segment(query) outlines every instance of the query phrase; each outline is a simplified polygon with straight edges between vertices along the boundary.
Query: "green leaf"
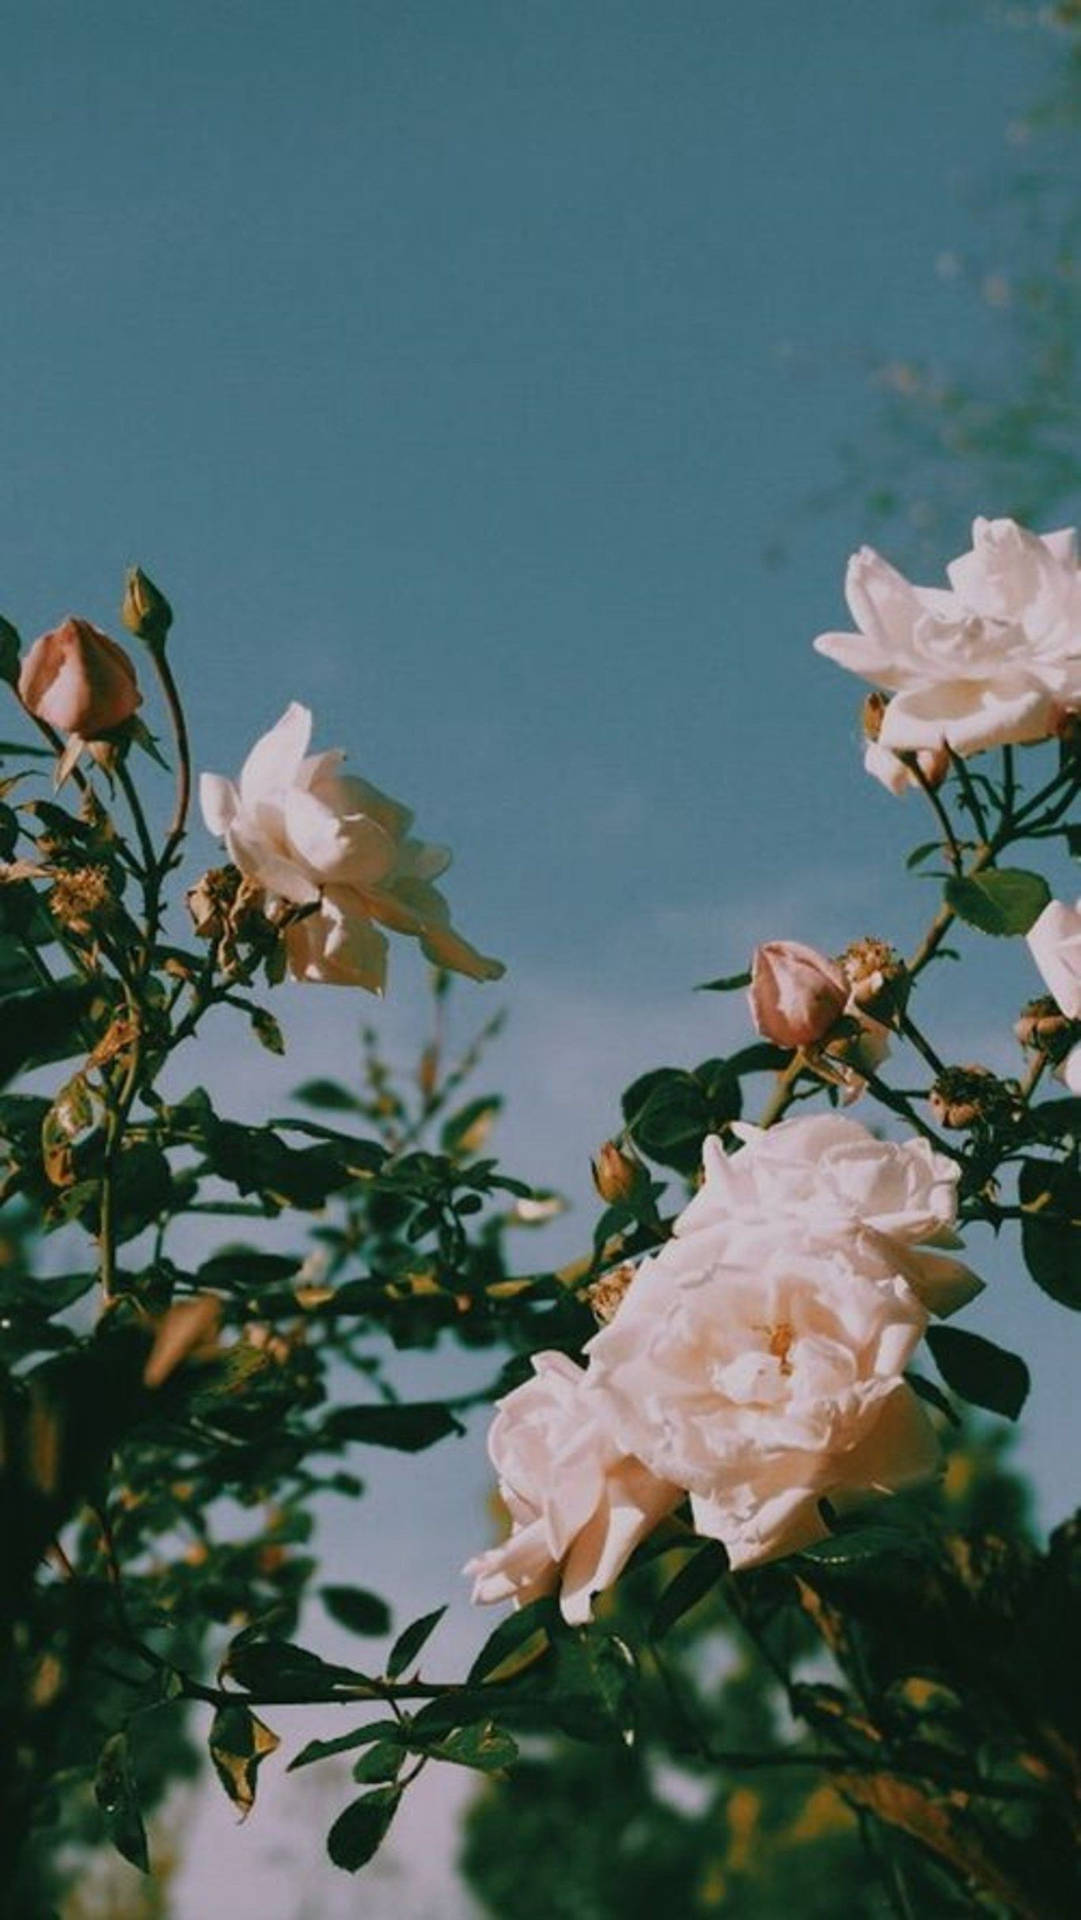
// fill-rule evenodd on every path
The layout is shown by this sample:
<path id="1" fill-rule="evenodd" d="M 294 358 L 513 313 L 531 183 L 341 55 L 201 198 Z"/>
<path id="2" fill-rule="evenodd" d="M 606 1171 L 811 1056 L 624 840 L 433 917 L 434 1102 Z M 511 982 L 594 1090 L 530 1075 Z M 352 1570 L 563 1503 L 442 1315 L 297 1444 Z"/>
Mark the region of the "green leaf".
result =
<path id="1" fill-rule="evenodd" d="M 962 1423 L 950 1400 L 936 1384 L 912 1369 L 905 1371 L 904 1378 L 919 1398 L 931 1405 L 946 1418 L 953 1427 L 960 1427 Z"/>
<path id="2" fill-rule="evenodd" d="M 441 1620 L 447 1609 L 445 1605 L 417 1619 L 404 1629 L 395 1641 L 388 1658 L 386 1671 L 388 1679 L 396 1679 L 412 1664 Z"/>
<path id="3" fill-rule="evenodd" d="M 253 1694 L 270 1694 L 291 1702 L 315 1701 L 341 1698 L 341 1687 L 362 1684 L 365 1677 L 349 1668 L 329 1664 L 306 1649 L 285 1641 L 263 1641 L 233 1642 L 222 1670 Z"/>
<path id="4" fill-rule="evenodd" d="M 289 1764 L 287 1771 L 294 1771 L 323 1759 L 353 1750 L 358 1747 L 376 1743 L 384 1744 L 392 1738 L 404 1739 L 403 1729 L 397 1721 L 388 1720 L 371 1723 L 335 1738 L 308 1742 Z"/>
<path id="5" fill-rule="evenodd" d="M 627 1129 L 639 1150 L 654 1162 L 688 1174 L 699 1169 L 703 1138 L 738 1116 L 741 1109 L 740 1085 L 728 1061 L 708 1060 L 692 1071 L 663 1067 L 638 1078 L 623 1094 L 622 1109 Z"/>
<path id="6" fill-rule="evenodd" d="M 558 1609 L 551 1597 L 545 1596 L 519 1609 L 500 1622 L 476 1657 L 468 1672 L 466 1684 L 472 1686 L 504 1677 L 502 1670 L 515 1656 L 529 1654 L 530 1658 L 521 1660 L 512 1670 L 531 1664 L 549 1644 L 552 1631 L 559 1619 Z M 541 1636 L 541 1643 L 535 1650 L 530 1646 L 535 1636 Z"/>
<path id="7" fill-rule="evenodd" d="M 941 1374 L 952 1390 L 969 1402 L 1015 1420 L 1029 1393 L 1030 1379 L 1028 1367 L 1019 1356 L 968 1330 L 938 1325 L 927 1328 L 926 1340 Z"/>
<path id="8" fill-rule="evenodd" d="M 462 1434 L 466 1430 L 445 1405 L 438 1402 L 420 1402 L 409 1404 L 387 1403 L 362 1404 L 334 1409 L 325 1420 L 323 1431 L 327 1438 L 336 1441 L 351 1441 L 413 1453 L 424 1450 L 450 1434 Z"/>
<path id="9" fill-rule="evenodd" d="M 284 1036 L 279 1022 L 267 1009 L 255 1008 L 250 1014 L 250 1024 L 255 1037 L 266 1050 L 277 1056 L 283 1056 L 286 1050 Z"/>
<path id="10" fill-rule="evenodd" d="M 938 839 L 922 843 L 911 851 L 905 861 L 905 868 L 910 871 L 915 869 L 928 857 L 933 854 L 939 854 L 942 850 L 942 843 Z"/>
<path id="11" fill-rule="evenodd" d="M 352 1770 L 353 1778 L 359 1784 L 370 1784 L 391 1782 L 397 1778 L 406 1756 L 406 1747 L 399 1741 L 389 1740 L 375 1743 L 357 1759 Z"/>
<path id="12" fill-rule="evenodd" d="M 648 1635 L 651 1640 L 660 1640 L 678 1620 L 714 1589 L 727 1570 L 727 1554 L 720 1544 L 711 1542 L 692 1555 L 683 1565 L 663 1592 L 650 1620 Z"/>
<path id="13" fill-rule="evenodd" d="M 200 1290 L 225 1290 L 255 1294 L 266 1288 L 274 1287 L 293 1279 L 299 1272 L 301 1263 L 298 1257 L 266 1253 L 241 1246 L 226 1249 L 204 1262 L 198 1271 L 197 1279 Z"/>
<path id="14" fill-rule="evenodd" d="M 859 1525 L 830 1534 L 828 1538 L 802 1550 L 798 1559 L 831 1568 L 848 1567 L 910 1551 L 912 1546 L 900 1528 L 882 1525 Z"/>
<path id="15" fill-rule="evenodd" d="M 751 983 L 751 972 L 747 970 L 729 976 L 721 977 L 699 984 L 695 990 L 700 991 L 729 992 L 748 987 Z"/>
<path id="16" fill-rule="evenodd" d="M 146 1832 L 139 1807 L 127 1732 L 121 1731 L 111 1736 L 102 1748 L 95 1779 L 95 1797 L 103 1816 L 109 1839 L 120 1854 L 143 1873 L 149 1873 L 149 1859 Z"/>
<path id="17" fill-rule="evenodd" d="M 1026 1160 L 1020 1169 L 1019 1198 L 1025 1212 L 1021 1227 L 1022 1253 L 1030 1274 L 1040 1288 L 1061 1305 L 1081 1312 L 1081 1176 L 1069 1167 L 1048 1161 Z"/>
<path id="18" fill-rule="evenodd" d="M 254 1804 L 258 1769 L 264 1759 L 280 1745 L 279 1738 L 245 1706 L 238 1702 L 231 1702 L 216 1711 L 209 1734 L 209 1753 L 218 1776 L 241 1817 L 245 1818 Z"/>
<path id="19" fill-rule="evenodd" d="M 292 1098 L 306 1105 L 322 1110 L 357 1111 L 359 1104 L 353 1094 L 340 1084 L 327 1078 L 316 1078 L 305 1082 L 293 1091 Z"/>
<path id="20" fill-rule="evenodd" d="M 355 1872 L 372 1858 L 388 1832 L 401 1797 L 402 1788 L 394 1787 L 381 1787 L 363 1796 L 348 1806 L 333 1824 L 327 1838 L 327 1851 L 333 1863 L 344 1871 Z"/>
<path id="21" fill-rule="evenodd" d="M 390 1633 L 392 1622 L 391 1612 L 385 1600 L 370 1591 L 355 1587 L 334 1585 L 320 1588 L 320 1597 L 332 1618 L 350 1631 L 365 1636 L 378 1637 Z"/>
<path id="22" fill-rule="evenodd" d="M 431 1750 L 433 1758 L 488 1772 L 501 1770 L 512 1766 L 518 1757 L 518 1745 L 511 1735 L 489 1720 L 482 1723 L 456 1729 L 442 1742 Z"/>
<path id="23" fill-rule="evenodd" d="M 493 1124 L 504 1104 L 500 1096 L 484 1095 L 470 1101 L 446 1121 L 441 1131 L 440 1144 L 443 1152 L 455 1158 L 474 1156 L 481 1152 Z"/>
<path id="24" fill-rule="evenodd" d="M 996 936 L 1013 936 L 1026 934 L 1051 899 L 1050 887 L 1041 875 L 1017 869 L 994 869 L 977 875 L 951 877 L 945 885 L 945 899 L 962 920 L 988 934 Z"/>
<path id="25" fill-rule="evenodd" d="M 739 1077 L 752 1073 L 783 1070 L 791 1060 L 791 1050 L 781 1048 L 768 1041 L 754 1042 L 739 1050 L 728 1059 L 727 1065 L 731 1073 Z"/>
<path id="26" fill-rule="evenodd" d="M 91 996 L 91 988 L 80 981 L 9 994 L 0 1003 L 0 1085 L 25 1068 L 68 1057 L 79 1049 L 78 1028 Z"/>

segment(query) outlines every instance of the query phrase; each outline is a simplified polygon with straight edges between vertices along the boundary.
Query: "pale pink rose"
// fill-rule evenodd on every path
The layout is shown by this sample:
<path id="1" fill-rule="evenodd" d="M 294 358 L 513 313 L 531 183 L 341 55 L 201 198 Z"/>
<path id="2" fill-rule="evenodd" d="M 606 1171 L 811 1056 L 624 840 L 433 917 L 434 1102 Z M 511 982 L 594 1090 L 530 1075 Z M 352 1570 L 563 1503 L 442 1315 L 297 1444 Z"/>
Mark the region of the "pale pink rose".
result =
<path id="1" fill-rule="evenodd" d="M 766 1238 L 791 1236 L 808 1245 L 838 1251 L 873 1279 L 901 1275 L 925 1308 L 941 1317 L 957 1311 L 980 1291 L 982 1283 L 967 1267 L 939 1249 L 959 1246 L 955 1231 L 959 1166 L 919 1137 L 899 1143 L 879 1140 L 858 1122 L 834 1113 L 789 1118 L 766 1130 L 737 1122 L 731 1129 L 745 1144 L 729 1155 L 718 1137 L 707 1137 L 703 1152 L 703 1184 L 675 1222 L 673 1249 L 704 1232 L 714 1234 L 739 1258 Z M 688 1243 L 688 1266 L 698 1257 Z"/>
<path id="2" fill-rule="evenodd" d="M 58 731 L 92 741 L 131 718 L 141 702 L 134 666 L 125 649 L 84 619 L 68 618 L 57 628 L 41 636 L 28 651 L 19 673 L 18 694 L 26 710 Z"/>
<path id="3" fill-rule="evenodd" d="M 231 859 L 244 875 L 267 890 L 270 911 L 281 902 L 312 909 L 285 928 L 288 968 L 296 979 L 384 990 L 388 943 L 379 925 L 417 937 L 426 955 L 436 964 L 484 981 L 501 977 L 503 965 L 480 954 L 452 929 L 446 900 L 431 882 L 450 864 L 449 852 L 408 837 L 412 813 L 361 778 L 340 773 L 341 749 L 308 756 L 312 719 L 309 709 L 293 702 L 279 721 L 252 749 L 236 783 L 217 774 L 201 775 L 200 802 L 209 831 L 223 836 Z"/>
<path id="4" fill-rule="evenodd" d="M 753 954 L 749 1000 L 756 1031 L 782 1048 L 808 1047 L 824 1037 L 836 1024 L 848 1002 L 849 986 L 841 967 L 811 947 L 798 942 L 778 940 L 757 946 Z"/>
<path id="5" fill-rule="evenodd" d="M 1031 951 L 1045 983 L 1064 1015 L 1070 1019 L 1081 1019 L 1081 900 L 1075 908 L 1054 899 L 1042 912 L 1026 936 Z M 1057 1075 L 1073 1094 L 1081 1094 L 1081 1044 L 1070 1052 L 1057 1070 Z"/>
<path id="6" fill-rule="evenodd" d="M 1073 534 L 1033 535 L 1010 520 L 975 521 L 972 551 L 949 565 L 950 589 L 915 587 L 870 548 L 862 548 L 849 563 L 845 592 L 858 632 L 822 634 L 815 642 L 817 650 L 893 694 L 884 712 L 877 744 L 883 749 L 903 751 L 949 747 L 963 756 L 1000 744 L 1033 742 L 1052 736 L 1064 708 L 1076 707 L 1081 696 L 1081 583 Z"/>
<path id="7" fill-rule="evenodd" d="M 672 1242 L 640 1267 L 615 1317 L 588 1344 L 592 1391 L 607 1404 L 606 1420 L 615 1445 L 641 1459 L 658 1478 L 687 1488 L 697 1532 L 721 1540 L 735 1569 L 798 1551 L 827 1534 L 819 1502 L 899 1489 L 934 1473 L 940 1454 L 933 1427 L 902 1374 L 926 1327 L 927 1314 L 902 1280 L 871 1279 L 839 1249 L 803 1246 L 797 1238 L 761 1245 L 746 1262 L 716 1233 L 701 1233 L 689 1243 Z"/>
<path id="8" fill-rule="evenodd" d="M 1070 1019 L 1081 1019 L 1081 901 L 1075 908 L 1053 899 L 1043 910 L 1027 934 L 1027 942 L 1046 985 L 1064 1015 Z"/>
<path id="9" fill-rule="evenodd" d="M 611 1586 L 636 1546 L 682 1498 L 680 1487 L 655 1478 L 642 1463 L 619 1448 L 601 1418 L 606 1405 L 590 1392 L 583 1370 L 560 1352 L 545 1352 L 533 1356 L 534 1376 L 503 1399 L 489 1432 L 489 1451 L 513 1528 L 506 1542 L 472 1559 L 463 1570 L 474 1578 L 473 1601 L 484 1603 L 514 1600 L 519 1606 L 559 1589 L 562 1614 L 573 1625 L 589 1619 L 592 1595 Z"/>
<path id="10" fill-rule="evenodd" d="M 921 783 L 916 774 L 896 753 L 876 739 L 867 742 L 864 752 L 864 769 L 897 797 L 901 797 L 912 790 L 921 791 Z M 917 754 L 917 761 L 926 783 L 934 789 L 941 785 L 949 770 L 949 755 L 944 749 L 924 749 Z"/>

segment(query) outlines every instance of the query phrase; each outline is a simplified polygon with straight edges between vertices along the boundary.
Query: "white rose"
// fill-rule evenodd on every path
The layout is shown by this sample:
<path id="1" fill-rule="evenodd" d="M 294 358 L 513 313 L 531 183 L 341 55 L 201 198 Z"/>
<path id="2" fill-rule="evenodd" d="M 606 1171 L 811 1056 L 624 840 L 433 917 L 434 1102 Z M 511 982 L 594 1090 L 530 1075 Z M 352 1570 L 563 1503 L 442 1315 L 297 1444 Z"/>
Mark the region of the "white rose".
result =
<path id="1" fill-rule="evenodd" d="M 792 1118 L 766 1130 L 738 1123 L 732 1129 L 745 1144 L 730 1156 L 715 1135 L 703 1144 L 703 1185 L 675 1222 L 676 1245 L 705 1230 L 717 1230 L 729 1248 L 758 1243 L 765 1237 L 793 1235 L 815 1245 L 840 1248 L 872 1278 L 901 1274 L 928 1310 L 940 1316 L 954 1312 L 981 1291 L 981 1282 L 961 1263 L 925 1245 L 954 1247 L 959 1167 L 920 1137 L 897 1143 L 879 1140 L 857 1121 L 834 1114 Z"/>
<path id="2" fill-rule="evenodd" d="M 818 1503 L 872 1491 L 895 1491 L 934 1472 L 940 1453 L 924 1408 L 901 1375 L 925 1328 L 927 1315 L 903 1281 L 871 1280 L 836 1249 L 826 1252 L 791 1241 L 757 1253 L 746 1265 L 726 1254 L 721 1236 L 703 1232 L 687 1243 L 672 1242 L 641 1266 L 613 1321 L 589 1342 L 591 1387 L 608 1406 L 607 1418 L 616 1443 L 646 1463 L 658 1477 L 688 1488 L 696 1530 L 723 1542 L 733 1567 L 743 1567 L 798 1550 L 827 1534 Z"/>
<path id="3" fill-rule="evenodd" d="M 1075 908 L 1057 900 L 1052 900 L 1043 910 L 1027 934 L 1028 944 L 1045 983 L 1065 1016 L 1070 1019 L 1081 1019 L 1081 901 Z"/>
<path id="4" fill-rule="evenodd" d="M 1081 1019 L 1081 901 L 1073 908 L 1060 901 L 1051 900 L 1026 935 L 1029 946 L 1043 979 L 1063 1014 L 1069 1019 Z M 1081 1093 L 1081 1045 L 1069 1053 L 1058 1072 L 1072 1093 Z"/>
<path id="5" fill-rule="evenodd" d="M 601 1419 L 605 1405 L 588 1390 L 584 1370 L 558 1351 L 533 1356 L 534 1377 L 502 1399 L 487 1442 L 512 1525 L 507 1541 L 471 1560 L 463 1570 L 474 1577 L 474 1602 L 514 1601 L 520 1605 L 561 1588 L 561 1611 L 575 1625 L 589 1619 L 591 1596 L 612 1584 L 636 1546 L 682 1498 L 680 1487 L 656 1479 L 640 1461 L 621 1452 Z"/>
<path id="6" fill-rule="evenodd" d="M 975 520 L 972 550 L 949 565 L 950 590 L 915 587 L 870 548 L 861 549 L 849 562 L 845 593 L 859 632 L 822 634 L 814 643 L 818 651 L 894 694 L 883 714 L 877 743 L 881 750 L 911 751 L 947 745 L 963 756 L 999 744 L 1033 742 L 1053 735 L 1061 712 L 1081 702 L 1081 582 L 1072 532 L 1035 536 L 1010 520 Z M 881 779 L 887 764 L 879 753 L 870 769 Z"/>
<path id="7" fill-rule="evenodd" d="M 501 977 L 502 965 L 479 954 L 451 928 L 446 901 L 431 883 L 450 863 L 448 851 L 407 837 L 412 813 L 361 778 L 340 774 L 341 749 L 308 756 L 312 719 L 309 709 L 293 702 L 276 725 L 253 746 L 236 783 L 215 773 L 201 775 L 200 800 L 207 827 L 224 838 L 231 859 L 244 875 L 265 888 L 272 901 L 313 909 L 287 927 L 285 937 L 289 970 L 297 979 L 361 986 L 380 993 L 385 985 L 387 940 L 375 923 L 418 937 L 425 953 L 436 964 L 482 980 Z"/>

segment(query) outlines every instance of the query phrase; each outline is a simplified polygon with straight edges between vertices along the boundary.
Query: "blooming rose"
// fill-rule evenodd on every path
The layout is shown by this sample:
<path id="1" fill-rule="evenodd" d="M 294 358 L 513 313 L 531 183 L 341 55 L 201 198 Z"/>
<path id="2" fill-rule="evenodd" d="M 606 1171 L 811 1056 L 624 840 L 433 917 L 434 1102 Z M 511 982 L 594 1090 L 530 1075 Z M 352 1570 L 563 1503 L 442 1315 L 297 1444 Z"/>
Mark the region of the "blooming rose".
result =
<path id="1" fill-rule="evenodd" d="M 870 548 L 862 548 L 849 562 L 845 593 L 859 632 L 822 634 L 814 643 L 818 651 L 894 694 L 883 712 L 877 744 L 882 750 L 913 751 L 947 745 L 963 756 L 997 744 L 1033 742 L 1053 735 L 1063 712 L 1081 704 L 1081 579 L 1072 531 L 1036 536 L 1009 519 L 974 521 L 972 550 L 949 565 L 950 589 L 915 587 Z M 871 770 L 883 777 L 878 758 Z"/>
<path id="2" fill-rule="evenodd" d="M 1027 941 L 1041 975 L 1063 1014 L 1070 1019 L 1081 1019 L 1081 900 L 1074 908 L 1053 899 L 1042 912 L 1028 932 Z M 1068 1054 L 1061 1068 L 1061 1076 L 1073 1093 L 1081 1093 L 1081 1045 Z"/>
<path id="3" fill-rule="evenodd" d="M 621 1451 L 600 1419 L 606 1404 L 589 1391 L 583 1370 L 558 1351 L 534 1355 L 534 1376 L 503 1399 L 489 1434 L 489 1452 L 499 1475 L 500 1492 L 512 1520 L 512 1530 L 506 1542 L 472 1559 L 463 1571 L 474 1576 L 473 1601 L 494 1602 L 513 1599 L 520 1605 L 561 1588 L 561 1609 L 569 1623 L 588 1620 L 592 1594 L 612 1584 L 636 1546 L 681 1499 L 680 1487 L 658 1479 L 638 1460 Z"/>
<path id="4" fill-rule="evenodd" d="M 449 865 L 449 852 L 407 837 L 412 813 L 361 778 L 340 774 L 341 749 L 308 756 L 312 719 L 309 709 L 293 702 L 275 726 L 254 745 L 235 783 L 217 774 L 201 775 L 201 807 L 209 830 L 224 837 L 231 859 L 243 874 L 266 890 L 271 911 L 281 902 L 311 910 L 286 925 L 285 938 L 289 970 L 296 979 L 363 986 L 380 993 L 385 983 L 387 941 L 375 923 L 418 937 L 425 954 L 436 964 L 482 980 L 501 977 L 502 964 L 481 955 L 452 929 L 446 902 L 431 882 Z"/>
<path id="5" fill-rule="evenodd" d="M 921 782 L 911 767 L 896 753 L 877 740 L 868 740 L 864 753 L 864 768 L 897 798 L 912 790 L 921 790 Z M 917 762 L 927 784 L 935 788 L 940 785 L 949 769 L 948 754 L 942 749 L 922 749 L 917 755 Z"/>
<path id="6" fill-rule="evenodd" d="M 775 941 L 756 946 L 752 960 L 749 999 L 756 1031 L 784 1048 L 808 1047 L 825 1036 L 844 1012 L 849 996 L 848 982 L 840 966 L 805 944 L 791 941 Z"/>
<path id="7" fill-rule="evenodd" d="M 745 1144 L 730 1156 L 715 1135 L 703 1144 L 703 1185 L 676 1221 L 670 1259 L 679 1259 L 676 1248 L 713 1229 L 735 1258 L 771 1237 L 793 1236 L 814 1247 L 835 1248 L 870 1277 L 888 1279 L 900 1273 L 927 1310 L 942 1316 L 956 1311 L 980 1290 L 981 1282 L 961 1263 L 926 1246 L 954 1247 L 959 1166 L 920 1137 L 899 1143 L 878 1140 L 858 1122 L 835 1114 L 792 1118 L 766 1130 L 737 1122 L 732 1129 Z M 692 1269 L 698 1254 L 688 1246 L 685 1267 Z"/>
<path id="8" fill-rule="evenodd" d="M 799 1550 L 827 1534 L 818 1503 L 870 1491 L 894 1491 L 934 1471 L 940 1450 L 922 1404 L 901 1375 L 926 1326 L 927 1314 L 903 1280 L 872 1280 L 837 1246 L 827 1249 L 804 1246 L 795 1235 L 747 1258 L 727 1250 L 723 1234 L 698 1233 L 687 1243 L 672 1242 L 641 1266 L 615 1318 L 588 1343 L 590 1392 L 607 1404 L 606 1421 L 615 1445 L 642 1461 L 660 1479 L 688 1488 L 696 1530 L 722 1542 L 735 1569 Z"/>
<path id="9" fill-rule="evenodd" d="M 27 712 L 58 730 L 90 741 L 114 729 L 132 716 L 141 702 L 134 666 L 126 651 L 104 633 L 83 619 L 68 618 L 57 628 L 41 636 L 27 652 L 18 678 L 18 694 Z"/>

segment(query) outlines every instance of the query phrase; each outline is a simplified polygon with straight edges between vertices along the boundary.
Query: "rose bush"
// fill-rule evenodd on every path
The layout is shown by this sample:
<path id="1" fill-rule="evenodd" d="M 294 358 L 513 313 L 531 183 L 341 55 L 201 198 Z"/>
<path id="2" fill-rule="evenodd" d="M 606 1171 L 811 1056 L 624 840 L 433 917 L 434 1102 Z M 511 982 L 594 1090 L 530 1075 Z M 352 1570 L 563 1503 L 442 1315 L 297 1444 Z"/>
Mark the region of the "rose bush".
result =
<path id="1" fill-rule="evenodd" d="M 450 852 L 409 837 L 412 812 L 359 777 L 340 773 L 341 749 L 308 755 L 313 716 L 295 701 L 250 751 L 236 783 L 212 772 L 201 775 L 200 800 L 207 827 L 222 837 L 239 872 L 265 889 L 272 909 L 280 901 L 302 910 L 288 922 L 284 936 L 289 970 L 295 979 L 363 987 L 381 994 L 386 980 L 387 940 L 380 927 L 415 936 L 432 963 L 483 981 L 500 978 L 503 964 L 481 955 L 453 929 L 445 899 L 432 883 L 450 864 Z"/>
<path id="2" fill-rule="evenodd" d="M 81 733 L 59 747 L 52 798 L 17 765 L 0 791 L 0 1078 L 0 1206 L 0 1492 L 7 1544 L 0 1593 L 0 1877 L 30 1890 L 11 1920 L 61 1910 L 60 1890 L 38 1877 L 37 1824 L 59 1805 L 84 1823 L 88 1770 L 103 1825 L 128 1860 L 147 1866 L 145 1728 L 185 1701 L 240 1812 L 280 1737 L 256 1713 L 305 1700 L 334 1706 L 335 1737 L 308 1742 L 294 1767 L 350 1752 L 359 1789 L 327 1835 L 331 1861 L 352 1871 L 372 1857 L 409 1783 L 428 1765 L 513 1767 L 517 1732 L 629 1743 L 660 1712 L 678 1755 L 721 1766 L 720 1751 L 690 1724 L 662 1639 L 707 1594 L 717 1622 L 763 1652 L 782 1752 L 725 1752 L 726 1771 L 773 1761 L 821 1768 L 838 1795 L 928 1854 L 928 1901 L 947 1877 L 984 1911 L 1072 1912 L 1077 1834 L 1076 1529 L 1036 1554 L 1005 1515 L 960 1536 L 950 1479 L 935 1472 L 957 1398 L 1015 1419 L 1030 1387 L 1025 1361 L 965 1326 L 934 1324 L 976 1299 L 958 1228 L 1019 1229 L 1019 1256 L 1048 1301 L 1081 1310 L 1077 1101 L 1042 1096 L 1081 1019 L 1081 919 L 1009 850 L 1075 839 L 1081 756 L 1069 726 L 1031 786 L 1010 752 L 977 775 L 936 747 L 915 748 L 936 836 L 908 857 L 938 883 L 926 929 L 909 953 L 868 935 L 833 959 L 802 943 L 771 941 L 712 991 L 750 990 L 757 1036 L 725 1056 L 640 1073 L 592 1167 L 603 1209 L 585 1254 L 556 1271 L 514 1271 L 505 1242 L 559 1212 L 559 1198 L 509 1178 L 485 1155 L 499 1096 L 457 1099 L 485 1038 L 446 1058 L 447 967 L 490 980 L 501 970 L 459 938 L 435 884 L 448 856 L 412 837 L 409 811 L 310 746 L 311 714 L 294 704 L 251 751 L 237 781 L 203 775 L 203 813 L 231 856 L 185 889 L 197 951 L 175 934 L 167 885 L 180 862 L 193 784 L 187 728 L 168 658 L 173 610 L 137 572 L 122 615 L 151 662 L 176 760 L 172 819 L 158 838 L 132 772 L 146 730 L 122 721 L 80 766 Z M 494 1400 L 491 1446 L 510 1531 L 469 1563 L 477 1601 L 511 1603 L 464 1680 L 431 1677 L 426 1649 L 441 1609 L 407 1624 L 380 1659 L 349 1667 L 297 1645 L 316 1501 L 360 1494 L 354 1447 L 418 1452 L 464 1429 L 460 1413 Z M 900 727 L 907 711 L 967 753 L 990 725 L 1029 740 L 1075 698 L 1076 563 L 1066 543 L 978 522 L 974 552 L 932 596 L 868 561 L 853 590 Z M 283 977 L 382 988 L 388 929 L 412 934 L 435 962 L 433 1031 L 404 1082 L 369 1040 L 351 1085 L 315 1078 L 295 1088 L 304 1112 L 255 1125 L 229 1120 L 202 1086 L 162 1093 L 162 1074 L 212 1011 L 233 1010 L 275 1054 L 286 1039 L 260 994 Z M 958 1056 L 924 1016 L 923 976 L 970 940 L 1024 937 L 1054 993 L 1007 1019 L 1025 1051 L 1016 1076 Z M 18 672 L 19 635 L 2 622 L 0 673 L 47 703 L 93 692 L 82 649 L 38 645 Z M 371 1637 L 392 1628 L 380 1594 L 336 1584 L 321 1599 L 341 1627 Z M 90 1251 L 36 1275 L 18 1244 L 26 1222 L 85 1236 Z M 447 1341 L 503 1349 L 498 1374 L 465 1392 L 439 1372 Z M 424 1349 L 433 1397 L 403 1400 L 379 1354 Z M 229 1242 L 205 1261 L 180 1240 L 189 1214 L 230 1216 Z M 90 654 L 128 706 L 135 677 L 95 640 Z M 101 723 L 106 710 L 46 703 L 43 725 Z M 285 1210 L 312 1218 L 314 1241 L 285 1251 Z M 889 1139 L 836 1111 L 859 1090 Z M 817 1650 L 829 1678 L 793 1663 Z"/>

